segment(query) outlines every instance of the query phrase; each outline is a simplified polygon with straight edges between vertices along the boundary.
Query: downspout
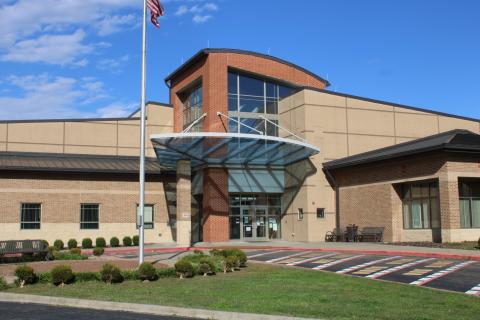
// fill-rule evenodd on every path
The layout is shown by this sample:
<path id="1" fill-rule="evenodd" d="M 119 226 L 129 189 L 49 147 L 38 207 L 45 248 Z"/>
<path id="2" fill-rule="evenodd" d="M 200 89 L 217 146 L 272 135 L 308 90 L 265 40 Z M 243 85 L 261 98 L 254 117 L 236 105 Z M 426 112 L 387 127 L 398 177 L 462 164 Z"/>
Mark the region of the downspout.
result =
<path id="1" fill-rule="evenodd" d="M 335 191 L 335 225 L 337 234 L 341 231 L 340 227 L 340 191 L 339 187 L 336 181 L 331 173 L 328 169 L 324 168 L 323 170 L 327 176 L 327 178 L 333 186 Z"/>

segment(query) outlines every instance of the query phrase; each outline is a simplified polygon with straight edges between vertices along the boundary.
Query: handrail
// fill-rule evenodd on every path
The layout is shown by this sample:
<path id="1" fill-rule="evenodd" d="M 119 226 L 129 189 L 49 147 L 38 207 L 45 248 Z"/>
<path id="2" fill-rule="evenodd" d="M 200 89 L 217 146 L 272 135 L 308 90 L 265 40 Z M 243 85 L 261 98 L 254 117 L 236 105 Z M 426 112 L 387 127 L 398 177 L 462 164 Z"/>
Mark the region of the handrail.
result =
<path id="1" fill-rule="evenodd" d="M 203 113 L 203 115 L 198 118 L 194 121 L 186 128 L 182 131 L 182 133 L 186 133 L 195 125 L 201 120 L 207 116 L 207 113 Z"/>
<path id="2" fill-rule="evenodd" d="M 262 135 L 265 135 L 265 133 L 247 125 L 243 123 L 242 123 L 234 118 L 228 116 L 220 112 L 217 112 L 217 116 L 222 116 L 230 120 L 232 120 L 238 123 L 238 124 L 248 128 Z"/>

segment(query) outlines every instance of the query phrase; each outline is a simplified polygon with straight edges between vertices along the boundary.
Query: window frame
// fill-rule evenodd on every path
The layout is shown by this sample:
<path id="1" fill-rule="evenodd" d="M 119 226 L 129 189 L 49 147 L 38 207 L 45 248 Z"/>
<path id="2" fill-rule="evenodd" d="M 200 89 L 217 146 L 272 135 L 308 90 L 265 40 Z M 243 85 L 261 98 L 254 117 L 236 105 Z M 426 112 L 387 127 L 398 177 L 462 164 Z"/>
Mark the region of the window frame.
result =
<path id="1" fill-rule="evenodd" d="M 297 220 L 299 221 L 303 221 L 304 217 L 304 212 L 303 208 L 298 208 L 297 211 Z"/>
<path id="2" fill-rule="evenodd" d="M 42 203 L 36 202 L 22 202 L 20 205 L 20 230 L 40 230 L 41 228 L 42 205 Z M 38 211 L 38 221 L 28 221 L 27 223 L 25 219 L 24 221 L 24 205 L 37 205 L 39 206 Z M 29 228 L 25 228 L 25 225 L 38 225 L 38 229 L 37 227 Z M 27 209 L 31 209 L 33 208 L 29 208 Z"/>
<path id="3" fill-rule="evenodd" d="M 476 179 L 459 179 L 458 183 L 459 195 L 459 203 L 460 225 L 460 229 L 479 229 L 480 225 L 476 226 L 473 225 L 474 220 L 473 211 L 472 209 L 474 200 L 480 201 L 480 194 L 472 194 L 473 187 L 467 185 L 468 191 L 466 195 L 463 194 L 466 189 L 463 188 L 465 184 L 473 183 L 480 184 L 480 181 Z M 462 218 L 462 200 L 468 200 L 468 218 L 469 226 L 463 226 L 462 223 L 463 219 Z"/>
<path id="4" fill-rule="evenodd" d="M 144 219 L 144 230 L 149 230 L 154 229 L 155 225 L 155 205 L 150 203 L 148 204 L 144 204 L 144 208 L 147 207 L 151 207 L 152 209 L 152 221 L 147 224 Z M 138 208 L 139 210 L 139 205 L 137 202 L 136 207 L 136 229 L 138 230 L 140 226 L 139 225 L 139 213 Z"/>
<path id="5" fill-rule="evenodd" d="M 325 208 L 317 208 L 316 215 L 317 219 L 325 219 Z"/>
<path id="6" fill-rule="evenodd" d="M 100 220 L 100 204 L 98 203 L 80 203 L 80 230 L 99 230 Z M 83 215 L 85 210 L 84 206 L 96 206 L 97 213 L 96 211 L 97 218 L 96 221 L 84 221 L 84 217 Z M 85 227 L 88 225 L 92 225 L 95 227 Z M 92 210 L 92 208 L 88 208 L 88 210 Z"/>
<path id="7" fill-rule="evenodd" d="M 405 183 L 401 184 L 401 192 L 402 212 L 403 230 L 429 230 L 433 229 L 433 222 L 432 201 L 436 201 L 438 204 L 439 198 L 439 185 L 437 181 L 421 181 L 415 182 Z M 417 228 L 413 227 L 413 205 L 416 201 L 420 203 L 420 214 L 421 228 Z M 424 196 L 424 195 L 417 197 L 416 195 L 414 198 L 412 191 L 413 187 L 421 187 L 425 185 L 429 186 L 428 187 L 428 195 Z M 428 227 L 425 227 L 425 218 L 424 205 L 426 202 L 428 205 Z M 406 226 L 405 206 L 408 206 L 408 216 L 410 223 L 410 227 Z M 432 189 L 436 188 L 436 192 L 432 194 Z"/>

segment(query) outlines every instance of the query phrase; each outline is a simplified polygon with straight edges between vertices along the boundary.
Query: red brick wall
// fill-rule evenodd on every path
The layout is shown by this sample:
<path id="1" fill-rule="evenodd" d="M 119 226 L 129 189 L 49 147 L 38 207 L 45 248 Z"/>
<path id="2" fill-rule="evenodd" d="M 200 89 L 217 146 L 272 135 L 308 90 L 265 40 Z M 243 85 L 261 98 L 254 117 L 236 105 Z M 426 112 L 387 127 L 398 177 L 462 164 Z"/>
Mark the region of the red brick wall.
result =
<path id="1" fill-rule="evenodd" d="M 228 188 L 228 173 L 227 169 L 219 168 L 209 168 L 204 169 L 203 188 L 203 241 L 208 242 L 221 242 L 229 240 L 229 211 Z"/>

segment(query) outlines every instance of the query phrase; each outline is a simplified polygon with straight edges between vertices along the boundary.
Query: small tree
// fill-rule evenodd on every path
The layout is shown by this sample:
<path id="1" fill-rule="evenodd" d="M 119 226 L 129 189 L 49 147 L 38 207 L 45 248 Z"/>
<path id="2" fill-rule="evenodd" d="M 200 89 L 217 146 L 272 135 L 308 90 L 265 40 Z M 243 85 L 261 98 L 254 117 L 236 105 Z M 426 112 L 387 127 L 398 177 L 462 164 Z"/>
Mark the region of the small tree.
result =
<path id="1" fill-rule="evenodd" d="M 190 262 L 183 260 L 181 260 L 174 264 L 175 268 L 175 269 L 181 280 L 182 279 L 186 277 L 193 277 L 194 273 L 194 270 L 192 265 Z"/>
<path id="2" fill-rule="evenodd" d="M 58 265 L 51 270 L 52 283 L 55 285 L 65 286 L 63 285 L 67 284 L 73 282 L 73 281 L 75 277 L 74 275 L 71 267 L 67 265 Z"/>
<path id="3" fill-rule="evenodd" d="M 100 273 L 102 281 L 103 281 L 109 284 L 115 283 L 119 283 L 123 281 L 123 277 L 119 268 L 112 264 L 108 263 L 103 265 L 101 270 Z"/>

